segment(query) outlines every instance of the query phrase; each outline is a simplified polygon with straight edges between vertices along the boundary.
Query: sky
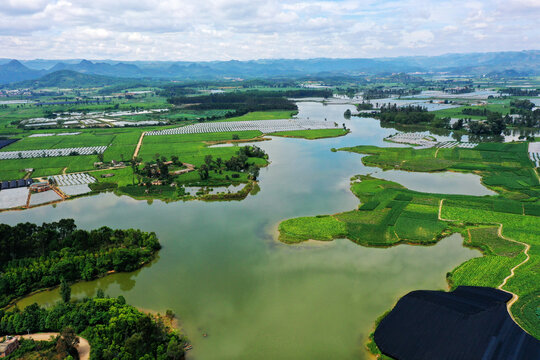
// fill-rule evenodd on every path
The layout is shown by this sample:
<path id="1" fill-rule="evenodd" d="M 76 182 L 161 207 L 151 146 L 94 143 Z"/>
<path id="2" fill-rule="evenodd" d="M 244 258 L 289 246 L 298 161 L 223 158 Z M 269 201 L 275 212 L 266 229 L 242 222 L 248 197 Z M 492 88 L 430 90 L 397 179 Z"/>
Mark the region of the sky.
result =
<path id="1" fill-rule="evenodd" d="M 384 57 L 540 49 L 540 0 L 440 1 L 408 0 L 362 0 L 358 1 L 340 0 L 313 1 L 301 0 L 103 0 L 78 1 L 74 0 L 0 0 L 0 57 L 22 59 L 66 59 L 70 58 L 132 60 L 186 60 L 191 61 L 329 57 L 333 58 Z"/>

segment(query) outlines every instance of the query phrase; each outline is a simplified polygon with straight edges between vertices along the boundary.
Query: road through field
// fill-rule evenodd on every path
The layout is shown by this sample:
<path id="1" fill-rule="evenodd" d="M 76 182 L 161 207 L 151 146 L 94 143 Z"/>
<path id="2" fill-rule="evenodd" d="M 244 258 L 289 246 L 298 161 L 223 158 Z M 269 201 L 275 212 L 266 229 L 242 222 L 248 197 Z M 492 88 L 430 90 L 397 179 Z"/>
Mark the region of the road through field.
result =
<path id="1" fill-rule="evenodd" d="M 143 141 L 144 137 L 147 132 L 143 132 L 140 137 L 134 153 L 132 158 L 138 157 L 137 156 L 138 154 Z"/>

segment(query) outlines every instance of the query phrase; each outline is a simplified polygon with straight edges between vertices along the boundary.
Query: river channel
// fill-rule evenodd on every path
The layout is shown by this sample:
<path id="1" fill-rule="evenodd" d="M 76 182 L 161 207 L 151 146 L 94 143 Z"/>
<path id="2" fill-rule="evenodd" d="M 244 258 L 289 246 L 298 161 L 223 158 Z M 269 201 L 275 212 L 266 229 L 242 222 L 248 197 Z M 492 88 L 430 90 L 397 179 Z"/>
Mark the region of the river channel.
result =
<path id="1" fill-rule="evenodd" d="M 361 118 L 344 119 L 343 114 L 350 104 L 326 105 L 316 102 L 299 102 L 299 116 L 344 123 L 353 131 L 346 136 L 332 139 L 308 140 L 275 137 L 257 144 L 268 152 L 271 164 L 260 173 L 260 192 L 241 201 L 211 203 L 196 201 L 171 203 L 139 201 L 106 193 L 24 211 L 0 213 L 0 222 L 12 224 L 24 221 L 40 223 L 72 217 L 79 227 L 90 229 L 106 225 L 115 228 L 136 228 L 157 233 L 163 246 L 157 260 L 134 273 L 114 274 L 96 281 L 74 284 L 73 297 L 92 295 L 100 287 L 110 296 L 123 295 L 131 305 L 164 313 L 166 309 L 172 309 L 179 318 L 182 328 L 193 344 L 189 359 L 367 359 L 364 344 L 376 318 L 392 307 L 399 297 L 414 289 L 446 289 L 445 273 L 480 253 L 463 247 L 458 234 L 429 247 L 403 245 L 386 249 L 366 248 L 345 240 L 287 245 L 276 241 L 277 223 L 288 218 L 352 210 L 359 203 L 349 190 L 349 180 L 352 175 L 381 172 L 361 165 L 361 155 L 343 152 L 331 152 L 330 148 L 366 144 L 396 147 L 382 139 L 396 130 L 381 128 L 377 120 Z M 415 181 L 418 185 L 435 183 L 428 191 L 484 195 L 489 193 L 474 175 L 452 174 L 447 186 L 440 174 L 423 174 Z M 57 290 L 37 294 L 18 302 L 21 307 L 31 303 L 50 304 L 59 299 Z M 406 173 L 407 183 L 414 182 L 414 174 Z M 399 182 L 399 171 L 387 176 Z"/>

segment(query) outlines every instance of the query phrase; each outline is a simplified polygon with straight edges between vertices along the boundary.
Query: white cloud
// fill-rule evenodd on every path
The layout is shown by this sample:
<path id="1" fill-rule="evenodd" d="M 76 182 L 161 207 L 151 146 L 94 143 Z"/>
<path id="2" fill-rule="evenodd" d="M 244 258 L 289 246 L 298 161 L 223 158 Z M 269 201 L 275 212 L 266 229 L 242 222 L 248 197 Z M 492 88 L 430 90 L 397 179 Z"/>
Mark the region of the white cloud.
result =
<path id="1" fill-rule="evenodd" d="M 435 38 L 432 32 L 428 30 L 416 30 L 418 31 L 406 32 L 402 32 L 402 45 L 406 47 L 413 48 L 424 47 L 430 44 Z"/>
<path id="2" fill-rule="evenodd" d="M 364 57 L 437 54 L 451 52 L 516 50 L 540 47 L 540 33 L 534 30 L 540 11 L 539 0 L 489 0 L 485 1 L 445 0 L 436 2 L 425 0 L 382 1 L 370 0 L 323 0 L 319 1 L 297 0 L 212 0 L 196 2 L 192 0 L 93 0 L 0 0 L 0 41 L 2 45 L 2 57 L 23 58 L 85 58 L 94 59 L 113 58 L 121 60 L 190 60 L 331 57 Z"/>

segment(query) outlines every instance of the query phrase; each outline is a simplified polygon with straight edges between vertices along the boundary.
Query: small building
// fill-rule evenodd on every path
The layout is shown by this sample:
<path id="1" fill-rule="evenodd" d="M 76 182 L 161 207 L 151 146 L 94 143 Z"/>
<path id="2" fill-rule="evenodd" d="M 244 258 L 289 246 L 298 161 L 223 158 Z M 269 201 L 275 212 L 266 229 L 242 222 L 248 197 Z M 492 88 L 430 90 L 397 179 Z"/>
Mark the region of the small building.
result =
<path id="1" fill-rule="evenodd" d="M 0 343 L 0 358 L 6 357 L 16 350 L 19 346 L 19 342 L 18 338 L 8 336 L 5 341 Z"/>
<path id="2" fill-rule="evenodd" d="M 106 173 L 108 174 L 103 174 L 102 173 L 101 178 L 109 178 L 114 176 L 114 174 L 112 173 Z"/>
<path id="3" fill-rule="evenodd" d="M 50 184 L 47 182 L 37 182 L 39 183 L 34 183 L 30 185 L 30 191 L 35 192 L 43 192 L 49 190 L 50 190 Z"/>

